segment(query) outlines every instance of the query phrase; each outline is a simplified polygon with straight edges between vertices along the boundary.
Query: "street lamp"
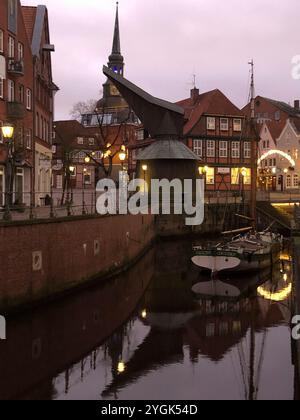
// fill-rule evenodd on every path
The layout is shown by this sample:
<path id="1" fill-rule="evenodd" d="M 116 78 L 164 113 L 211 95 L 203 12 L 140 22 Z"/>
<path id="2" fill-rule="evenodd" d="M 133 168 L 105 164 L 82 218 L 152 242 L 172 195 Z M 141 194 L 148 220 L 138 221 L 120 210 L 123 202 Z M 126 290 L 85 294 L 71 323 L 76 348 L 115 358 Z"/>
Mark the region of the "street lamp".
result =
<path id="1" fill-rule="evenodd" d="M 85 202 L 85 176 L 87 173 L 87 168 L 83 168 L 82 177 L 82 185 L 83 183 L 82 188 L 82 214 L 85 215 L 86 215 Z"/>
<path id="2" fill-rule="evenodd" d="M 89 164 L 91 160 L 92 159 L 88 156 L 86 156 L 84 160 L 86 164 Z"/>
<path id="3" fill-rule="evenodd" d="M 7 140 L 7 150 L 6 168 L 5 177 L 6 180 L 5 185 L 6 185 L 5 192 L 5 205 L 4 220 L 9 221 L 11 220 L 10 205 L 10 198 L 12 193 L 11 188 L 12 190 L 13 163 L 13 157 L 12 153 L 13 143 L 12 141 L 14 133 L 14 126 L 10 124 L 5 124 L 1 127 L 3 139 Z"/>
<path id="4" fill-rule="evenodd" d="M 146 194 L 146 173 L 148 169 L 148 167 L 145 163 L 143 166 L 142 164 L 142 168 L 144 175 L 144 191 Z"/>

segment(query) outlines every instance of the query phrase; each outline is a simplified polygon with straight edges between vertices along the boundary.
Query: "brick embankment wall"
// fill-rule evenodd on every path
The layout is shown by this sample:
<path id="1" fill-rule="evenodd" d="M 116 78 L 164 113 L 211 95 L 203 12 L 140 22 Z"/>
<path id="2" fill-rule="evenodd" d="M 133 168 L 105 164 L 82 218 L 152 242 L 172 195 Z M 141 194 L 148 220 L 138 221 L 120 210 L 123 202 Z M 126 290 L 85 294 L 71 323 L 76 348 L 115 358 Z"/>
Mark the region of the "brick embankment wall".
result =
<path id="1" fill-rule="evenodd" d="M 33 303 L 40 300 L 54 296 L 83 285 L 89 281 L 120 270 L 143 253 L 155 238 L 153 216 L 137 216 L 127 215 L 123 216 L 93 217 L 82 217 L 30 223 L 26 222 L 0 226 L 0 309 L 2 313 L 12 308 Z"/>

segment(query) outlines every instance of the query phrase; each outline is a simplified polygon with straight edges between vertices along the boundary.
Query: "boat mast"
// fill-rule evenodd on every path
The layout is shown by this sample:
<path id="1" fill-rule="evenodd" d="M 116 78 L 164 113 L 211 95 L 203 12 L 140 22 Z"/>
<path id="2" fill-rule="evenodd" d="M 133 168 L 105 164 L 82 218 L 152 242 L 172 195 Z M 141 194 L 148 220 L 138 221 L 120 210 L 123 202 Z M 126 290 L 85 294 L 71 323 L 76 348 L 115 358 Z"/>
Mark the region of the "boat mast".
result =
<path id="1" fill-rule="evenodd" d="M 251 107 L 250 128 L 250 136 L 255 136 L 252 140 L 252 151 L 251 180 L 252 180 L 251 185 L 251 216 L 253 220 L 253 227 L 256 228 L 257 220 L 256 202 L 257 198 L 257 171 L 258 149 L 258 143 L 259 139 L 256 138 L 255 118 L 255 88 L 254 67 L 254 63 L 253 59 L 248 63 L 251 67 L 251 75 L 250 98 Z"/>

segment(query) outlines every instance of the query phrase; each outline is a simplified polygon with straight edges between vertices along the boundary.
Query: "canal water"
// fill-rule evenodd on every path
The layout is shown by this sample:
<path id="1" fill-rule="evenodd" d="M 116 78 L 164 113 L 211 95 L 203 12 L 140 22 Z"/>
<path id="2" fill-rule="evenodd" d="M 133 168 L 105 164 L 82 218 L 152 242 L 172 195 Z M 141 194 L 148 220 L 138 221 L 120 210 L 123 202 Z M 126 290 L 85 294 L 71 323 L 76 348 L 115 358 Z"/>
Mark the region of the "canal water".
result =
<path id="1" fill-rule="evenodd" d="M 106 282 L 24 315 L 8 319 L 7 330 L 7 341 L 0 342 L 0 399 L 99 400 L 183 400 L 202 400 L 295 399 L 295 380 L 294 351 L 291 337 L 290 322 L 292 310 L 292 271 L 289 253 L 283 253 L 281 263 L 253 277 L 222 277 L 218 283 L 211 283 L 190 261 L 192 243 L 186 241 L 166 241 L 157 245 L 140 261 L 126 273 Z M 196 284 L 198 295 L 191 290 Z"/>

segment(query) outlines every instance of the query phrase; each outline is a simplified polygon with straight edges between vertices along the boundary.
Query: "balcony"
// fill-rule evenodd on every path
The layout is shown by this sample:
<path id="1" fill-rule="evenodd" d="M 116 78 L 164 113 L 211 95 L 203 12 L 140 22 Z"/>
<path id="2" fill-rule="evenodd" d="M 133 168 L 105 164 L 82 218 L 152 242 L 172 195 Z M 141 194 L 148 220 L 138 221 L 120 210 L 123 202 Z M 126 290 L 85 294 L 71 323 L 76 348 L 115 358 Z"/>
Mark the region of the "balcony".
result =
<path id="1" fill-rule="evenodd" d="M 20 77 L 24 76 L 24 65 L 23 61 L 19 61 L 12 59 L 11 58 L 8 62 L 8 74 L 10 74 L 12 76 Z"/>
<path id="2" fill-rule="evenodd" d="M 19 119 L 23 119 L 25 115 L 25 107 L 23 103 L 15 102 L 7 102 L 7 115 L 8 119 L 12 119 L 14 120 Z"/>

